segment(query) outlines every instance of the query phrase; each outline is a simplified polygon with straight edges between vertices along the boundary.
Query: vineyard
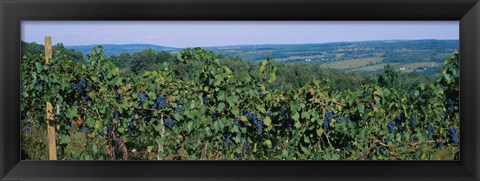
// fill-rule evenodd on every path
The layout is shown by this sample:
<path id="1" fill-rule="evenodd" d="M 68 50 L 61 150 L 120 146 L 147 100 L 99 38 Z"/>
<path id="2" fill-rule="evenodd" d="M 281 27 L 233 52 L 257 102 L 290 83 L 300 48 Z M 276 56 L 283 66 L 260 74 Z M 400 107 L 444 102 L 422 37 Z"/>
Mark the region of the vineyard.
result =
<path id="1" fill-rule="evenodd" d="M 33 160 L 48 160 L 48 153 L 45 102 L 52 102 L 57 143 L 56 147 L 58 160 L 459 160 L 459 59 L 456 53 L 445 61 L 436 81 L 430 84 L 418 84 L 410 95 L 401 90 L 373 84 L 363 84 L 359 90 L 335 90 L 328 79 L 313 81 L 296 90 L 273 90 L 268 87 L 277 80 L 277 67 L 274 59 L 268 58 L 260 63 L 257 74 L 238 76 L 235 70 L 221 64 L 213 52 L 198 48 L 181 50 L 176 56 L 177 64 L 189 65 L 195 63 L 204 66 L 198 73 L 198 81 L 185 80 L 173 69 L 166 66 L 160 69 L 136 74 L 117 67 L 103 52 L 103 48 L 99 46 L 86 56 L 86 63 L 73 61 L 60 51 L 55 52 L 48 65 L 44 64 L 46 56 L 39 54 L 24 54 L 21 63 L 21 105 L 22 159 Z M 392 77 L 385 76 L 381 81 L 388 82 Z"/>

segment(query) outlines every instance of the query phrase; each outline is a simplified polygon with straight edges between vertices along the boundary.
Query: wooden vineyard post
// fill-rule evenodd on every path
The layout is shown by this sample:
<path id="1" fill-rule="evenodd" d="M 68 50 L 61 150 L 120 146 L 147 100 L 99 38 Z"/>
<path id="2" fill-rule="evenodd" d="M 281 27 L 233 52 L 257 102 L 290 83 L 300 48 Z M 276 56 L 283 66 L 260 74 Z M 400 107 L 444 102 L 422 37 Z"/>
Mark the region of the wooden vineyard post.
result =
<path id="1" fill-rule="evenodd" d="M 53 107 L 51 103 L 47 101 L 46 104 L 46 116 L 47 126 L 48 138 L 49 158 L 51 160 L 57 160 L 56 147 L 56 133 L 55 126 L 53 120 L 54 116 Z M 45 64 L 47 65 L 49 64 L 49 60 L 52 56 L 52 46 L 51 37 L 46 35 L 45 40 Z"/>

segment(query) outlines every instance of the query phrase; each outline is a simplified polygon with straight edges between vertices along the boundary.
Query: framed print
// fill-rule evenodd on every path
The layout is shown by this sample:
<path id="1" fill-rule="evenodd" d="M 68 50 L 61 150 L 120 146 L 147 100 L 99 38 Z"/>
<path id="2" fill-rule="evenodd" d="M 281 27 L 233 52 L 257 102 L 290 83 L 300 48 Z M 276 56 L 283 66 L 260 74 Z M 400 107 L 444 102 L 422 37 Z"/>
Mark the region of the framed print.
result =
<path id="1" fill-rule="evenodd" d="M 21 106 L 21 145 L 22 160 L 296 160 L 459 160 L 459 55 L 459 21 L 374 21 L 141 21 L 22 21 Z M 44 115 L 45 106 L 37 102 L 48 102 L 52 113 Z M 45 65 L 47 55 L 51 49 L 55 52 Z M 46 116 L 50 116 L 51 125 L 43 125 Z"/>
<path id="2" fill-rule="evenodd" d="M 181 180 L 404 180 L 479 180 L 478 120 L 479 90 L 479 32 L 480 5 L 475 0 L 453 1 L 302 1 L 88 1 L 6 1 L 1 1 L 1 120 L 0 175 L 2 180 L 115 180 L 119 179 L 136 180 L 164 179 Z"/>

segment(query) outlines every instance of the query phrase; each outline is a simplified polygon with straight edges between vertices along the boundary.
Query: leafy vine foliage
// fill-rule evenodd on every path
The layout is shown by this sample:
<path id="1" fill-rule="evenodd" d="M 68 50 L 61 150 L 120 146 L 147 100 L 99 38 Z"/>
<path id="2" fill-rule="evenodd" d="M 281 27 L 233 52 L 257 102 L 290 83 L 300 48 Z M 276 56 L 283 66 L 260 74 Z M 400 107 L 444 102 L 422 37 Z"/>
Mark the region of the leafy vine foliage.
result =
<path id="1" fill-rule="evenodd" d="M 459 159 L 459 60 L 457 54 L 446 60 L 436 82 L 429 84 L 419 84 L 409 90 L 414 94 L 406 94 L 404 90 L 394 86 L 399 82 L 388 81 L 396 74 L 386 72 L 384 76 L 355 90 L 335 90 L 328 80 L 311 81 L 298 89 L 280 90 L 270 89 L 277 78 L 277 67 L 273 59 L 268 58 L 259 64 L 258 73 L 239 76 L 233 70 L 222 64 L 213 52 L 198 48 L 181 50 L 177 55 L 177 63 L 186 66 L 193 64 L 201 64 L 203 68 L 196 73 L 198 81 L 183 78 L 170 66 L 144 72 L 139 74 L 119 68 L 105 56 L 101 45 L 86 56 L 87 63 L 71 61 L 63 52 L 56 52 L 49 65 L 45 65 L 43 55 L 27 54 L 23 56 L 21 67 L 22 154 L 25 159 L 47 159 L 45 110 L 44 103 L 50 101 L 54 106 L 57 129 L 57 153 L 59 159 L 103 160 L 138 159 L 168 160 L 172 159 L 199 160 L 354 160 L 398 160 Z"/>

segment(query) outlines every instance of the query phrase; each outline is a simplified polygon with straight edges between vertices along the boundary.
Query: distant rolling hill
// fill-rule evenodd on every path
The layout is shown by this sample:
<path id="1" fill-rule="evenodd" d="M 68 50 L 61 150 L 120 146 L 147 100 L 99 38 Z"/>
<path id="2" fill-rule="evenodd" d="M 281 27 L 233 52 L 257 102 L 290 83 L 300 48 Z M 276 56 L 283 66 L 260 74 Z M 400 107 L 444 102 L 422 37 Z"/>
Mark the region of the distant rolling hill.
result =
<path id="1" fill-rule="evenodd" d="M 435 75 L 442 65 L 443 61 L 459 50 L 459 40 L 441 40 L 427 39 L 425 40 L 386 40 L 370 41 L 348 42 L 339 42 L 315 44 L 254 45 L 245 45 L 214 47 L 205 47 L 215 52 L 227 56 L 238 56 L 247 61 L 259 61 L 269 57 L 275 58 L 276 62 L 293 63 L 318 63 L 326 67 L 364 74 L 381 71 L 385 65 L 390 64 L 395 66 L 402 71 L 409 72 L 415 72 L 425 75 Z"/>
<path id="2" fill-rule="evenodd" d="M 279 61 L 288 62 L 300 62 L 298 61 L 323 63 L 341 60 L 347 60 L 380 56 L 388 58 L 393 60 L 404 57 L 412 58 L 409 54 L 418 57 L 427 57 L 434 60 L 438 54 L 446 53 L 450 54 L 459 49 L 459 40 L 379 40 L 377 41 L 342 42 L 314 44 L 292 44 L 250 45 L 223 46 L 215 47 L 206 47 L 206 48 L 222 54 L 226 56 L 239 56 L 248 61 L 254 61 L 263 60 L 267 56 L 273 57 Z"/>
<path id="3" fill-rule="evenodd" d="M 303 62 L 306 63 L 318 63 L 328 67 L 366 74 L 382 70 L 384 65 L 389 64 L 396 66 L 401 70 L 408 72 L 417 72 L 428 75 L 433 74 L 440 68 L 442 62 L 453 53 L 459 50 L 459 40 L 441 40 L 428 39 L 424 40 L 386 40 L 370 41 L 348 42 L 339 42 L 312 44 L 277 44 L 255 45 L 244 45 L 201 47 L 226 56 L 236 56 L 240 57 L 245 61 L 259 61 L 269 57 L 274 58 L 276 62 L 293 63 Z M 106 56 L 117 55 L 123 53 L 133 53 L 148 49 L 152 49 L 156 51 L 166 51 L 174 53 L 180 51 L 181 48 L 168 47 L 148 44 L 131 44 L 119 45 L 105 44 L 104 48 Z M 83 53 L 83 54 L 90 53 L 92 49 L 95 45 L 88 45 L 84 46 L 65 46 L 67 47 Z"/>
<path id="4" fill-rule="evenodd" d="M 137 52 L 144 51 L 142 50 L 152 49 L 159 52 L 161 51 L 165 51 L 174 52 L 181 50 L 180 48 L 176 48 L 163 46 L 148 44 L 125 44 L 121 45 L 111 44 L 105 44 L 101 46 L 103 46 L 105 55 L 107 56 L 118 55 L 122 53 L 127 53 L 131 54 Z M 97 45 L 77 45 L 73 46 L 65 46 L 66 48 L 73 49 L 76 51 L 81 52 L 85 55 L 91 53 L 91 52 L 93 48 L 99 46 Z"/>

